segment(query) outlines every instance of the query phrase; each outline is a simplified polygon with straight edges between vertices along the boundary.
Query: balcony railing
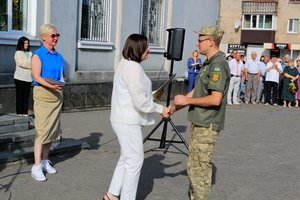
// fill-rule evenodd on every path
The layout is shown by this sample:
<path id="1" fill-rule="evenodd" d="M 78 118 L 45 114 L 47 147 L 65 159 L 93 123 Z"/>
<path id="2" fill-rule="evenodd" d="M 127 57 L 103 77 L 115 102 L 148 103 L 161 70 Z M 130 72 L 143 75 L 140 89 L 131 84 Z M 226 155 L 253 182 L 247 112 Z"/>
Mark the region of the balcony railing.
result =
<path id="1" fill-rule="evenodd" d="M 242 3 L 242 13 L 245 14 L 277 14 L 278 10 L 278 3 L 273 1 L 271 2 L 262 1 L 258 2 L 252 2 L 246 1 Z"/>
<path id="2" fill-rule="evenodd" d="M 267 2 L 271 3 L 269 2 L 273 3 L 274 2 L 278 3 L 279 0 L 253 0 L 253 2 L 266 3 Z"/>

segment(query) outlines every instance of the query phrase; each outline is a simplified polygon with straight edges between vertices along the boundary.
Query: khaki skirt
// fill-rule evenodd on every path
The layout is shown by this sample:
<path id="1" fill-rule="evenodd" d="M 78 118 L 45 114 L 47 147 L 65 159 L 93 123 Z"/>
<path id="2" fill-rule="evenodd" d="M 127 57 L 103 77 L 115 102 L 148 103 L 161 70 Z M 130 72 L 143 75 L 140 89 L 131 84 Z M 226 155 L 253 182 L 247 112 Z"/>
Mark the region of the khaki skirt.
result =
<path id="1" fill-rule="evenodd" d="M 53 90 L 42 86 L 34 86 L 33 94 L 34 104 L 35 126 L 36 131 L 35 144 L 47 144 L 57 140 L 61 132 L 60 119 L 63 98 L 62 91 Z"/>

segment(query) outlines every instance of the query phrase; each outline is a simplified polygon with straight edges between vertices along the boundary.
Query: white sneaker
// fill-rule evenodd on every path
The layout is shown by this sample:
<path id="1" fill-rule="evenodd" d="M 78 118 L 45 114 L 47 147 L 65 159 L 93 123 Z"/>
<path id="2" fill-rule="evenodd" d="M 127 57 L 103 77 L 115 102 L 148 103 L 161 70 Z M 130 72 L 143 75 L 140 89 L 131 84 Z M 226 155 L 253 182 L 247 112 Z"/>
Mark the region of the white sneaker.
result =
<path id="1" fill-rule="evenodd" d="M 42 160 L 42 165 L 43 171 L 44 171 L 50 174 L 54 174 L 57 173 L 57 170 L 50 165 L 52 164 L 50 160 Z"/>
<path id="2" fill-rule="evenodd" d="M 37 181 L 45 181 L 47 180 L 43 172 L 42 168 L 42 164 L 37 165 L 39 166 L 33 165 L 31 171 L 31 176 Z"/>

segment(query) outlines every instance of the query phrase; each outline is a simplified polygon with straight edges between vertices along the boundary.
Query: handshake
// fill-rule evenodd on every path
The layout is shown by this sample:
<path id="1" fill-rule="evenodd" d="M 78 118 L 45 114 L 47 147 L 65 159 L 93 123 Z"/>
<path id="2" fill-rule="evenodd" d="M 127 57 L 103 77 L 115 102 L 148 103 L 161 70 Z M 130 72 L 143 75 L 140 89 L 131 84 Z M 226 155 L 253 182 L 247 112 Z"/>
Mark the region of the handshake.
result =
<path id="1" fill-rule="evenodd" d="M 174 105 L 169 105 L 168 107 L 164 107 L 163 110 L 162 114 L 161 114 L 163 118 L 169 118 L 171 114 L 172 115 L 175 111 L 174 112 L 171 110 L 175 110 L 173 109 Z"/>
<path id="2" fill-rule="evenodd" d="M 176 95 L 174 99 L 174 100 L 173 104 L 169 105 L 168 107 L 164 107 L 163 110 L 162 114 L 161 114 L 163 118 L 167 118 L 171 116 L 170 115 L 174 114 L 176 111 L 188 105 L 187 101 L 187 97 L 183 95 Z"/>

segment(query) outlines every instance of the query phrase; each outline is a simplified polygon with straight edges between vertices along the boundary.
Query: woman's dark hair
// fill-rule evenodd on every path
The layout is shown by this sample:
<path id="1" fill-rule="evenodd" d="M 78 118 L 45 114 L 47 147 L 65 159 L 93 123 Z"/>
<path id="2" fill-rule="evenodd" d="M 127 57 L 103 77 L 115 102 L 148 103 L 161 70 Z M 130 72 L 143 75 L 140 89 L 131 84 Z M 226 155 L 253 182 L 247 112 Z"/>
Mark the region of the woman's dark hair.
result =
<path id="1" fill-rule="evenodd" d="M 260 58 L 260 62 L 261 60 L 262 62 L 265 57 L 263 54 Z"/>
<path id="2" fill-rule="evenodd" d="M 30 47 L 30 42 L 28 48 L 29 49 L 24 49 L 24 45 L 25 41 L 31 42 L 30 41 L 27 37 L 22 36 L 24 37 L 19 38 L 17 45 L 17 49 L 15 50 L 28 51 L 29 51 Z"/>
<path id="3" fill-rule="evenodd" d="M 141 62 L 142 60 L 142 55 L 147 49 L 148 48 L 147 37 L 143 35 L 139 34 L 131 34 L 127 39 L 124 45 L 122 53 L 123 57 L 126 59 L 138 62 Z"/>

